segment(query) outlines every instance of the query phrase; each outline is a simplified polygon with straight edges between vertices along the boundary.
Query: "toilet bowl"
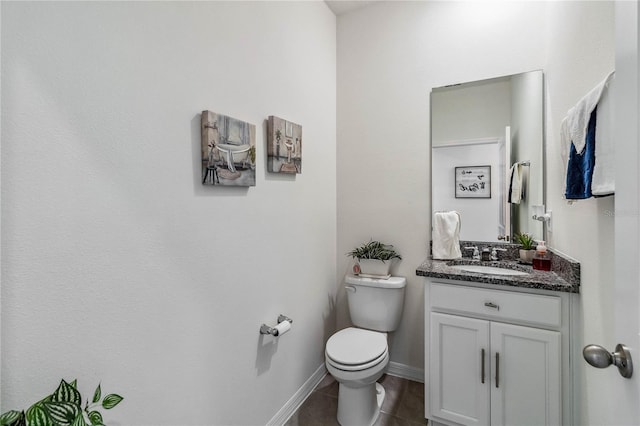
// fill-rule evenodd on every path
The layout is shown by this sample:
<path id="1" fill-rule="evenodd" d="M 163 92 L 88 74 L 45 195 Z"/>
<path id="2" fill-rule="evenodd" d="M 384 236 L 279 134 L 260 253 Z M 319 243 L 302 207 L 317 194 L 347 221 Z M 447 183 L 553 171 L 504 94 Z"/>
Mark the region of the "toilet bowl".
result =
<path id="1" fill-rule="evenodd" d="M 342 426 L 356 425 L 360 426 L 371 425 L 376 422 L 385 396 L 384 388 L 375 382 L 386 372 L 389 361 L 389 355 L 387 343 L 387 334 L 379 332 L 350 327 L 334 334 L 327 343 L 325 353 L 326 366 L 328 371 L 339 383 L 337 419 Z"/>
<path id="2" fill-rule="evenodd" d="M 337 419 L 341 426 L 362 426 L 373 425 L 378 418 L 385 394 L 384 388 L 376 382 L 386 371 L 389 363 L 389 350 L 387 340 L 387 333 L 396 330 L 399 324 L 403 308 L 406 279 L 402 277 L 392 277 L 384 279 L 348 276 L 345 278 L 350 316 L 354 326 L 339 331 L 330 337 L 325 347 L 325 364 L 328 371 L 339 383 Z"/>

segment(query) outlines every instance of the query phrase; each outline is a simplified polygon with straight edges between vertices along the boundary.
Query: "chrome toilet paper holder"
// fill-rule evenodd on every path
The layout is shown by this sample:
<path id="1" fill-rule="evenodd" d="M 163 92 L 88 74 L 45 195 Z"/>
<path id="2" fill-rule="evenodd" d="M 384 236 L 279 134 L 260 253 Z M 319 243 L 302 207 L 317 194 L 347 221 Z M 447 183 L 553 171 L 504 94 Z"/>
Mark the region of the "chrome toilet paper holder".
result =
<path id="1" fill-rule="evenodd" d="M 280 334 L 278 329 L 274 327 L 271 327 L 263 323 L 260 328 L 260 334 L 269 334 L 277 337 Z M 280 314 L 277 319 L 277 323 L 279 324 L 287 320 L 290 324 L 294 323 L 292 319 L 282 314 Z"/>

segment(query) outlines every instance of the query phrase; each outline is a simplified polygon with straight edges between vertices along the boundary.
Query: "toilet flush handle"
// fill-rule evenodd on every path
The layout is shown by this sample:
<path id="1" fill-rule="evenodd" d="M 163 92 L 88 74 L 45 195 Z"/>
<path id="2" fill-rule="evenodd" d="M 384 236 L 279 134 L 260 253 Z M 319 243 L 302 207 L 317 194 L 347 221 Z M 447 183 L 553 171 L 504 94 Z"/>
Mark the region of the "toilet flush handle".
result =
<path id="1" fill-rule="evenodd" d="M 357 291 L 355 286 L 348 285 L 344 287 L 348 291 L 354 292 L 355 293 Z"/>

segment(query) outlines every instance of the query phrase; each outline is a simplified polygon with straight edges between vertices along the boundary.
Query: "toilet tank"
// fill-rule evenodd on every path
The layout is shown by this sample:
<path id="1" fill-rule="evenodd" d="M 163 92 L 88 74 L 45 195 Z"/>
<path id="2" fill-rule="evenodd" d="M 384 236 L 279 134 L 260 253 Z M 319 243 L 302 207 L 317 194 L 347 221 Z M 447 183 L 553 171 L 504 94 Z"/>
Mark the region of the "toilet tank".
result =
<path id="1" fill-rule="evenodd" d="M 384 332 L 389 332 L 397 329 L 403 312 L 406 277 L 391 277 L 387 279 L 379 279 L 365 278 L 348 275 L 345 279 L 350 316 L 354 325 L 361 328 Z"/>

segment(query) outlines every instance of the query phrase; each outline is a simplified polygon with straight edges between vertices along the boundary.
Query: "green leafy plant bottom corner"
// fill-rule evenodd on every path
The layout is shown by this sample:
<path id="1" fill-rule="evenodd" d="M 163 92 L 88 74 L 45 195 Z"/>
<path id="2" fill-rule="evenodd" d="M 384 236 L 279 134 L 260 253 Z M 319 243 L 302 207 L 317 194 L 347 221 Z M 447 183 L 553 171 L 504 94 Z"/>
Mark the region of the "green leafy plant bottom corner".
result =
<path id="1" fill-rule="evenodd" d="M 100 383 L 96 389 L 90 403 L 87 398 L 83 408 L 81 395 L 77 388 L 77 379 L 69 383 L 62 379 L 57 389 L 50 395 L 32 405 L 25 411 L 11 410 L 0 415 L 0 426 L 92 426 L 105 425 L 100 409 L 108 410 L 113 408 L 123 400 L 122 396 L 115 394 L 109 394 L 103 397 Z"/>

